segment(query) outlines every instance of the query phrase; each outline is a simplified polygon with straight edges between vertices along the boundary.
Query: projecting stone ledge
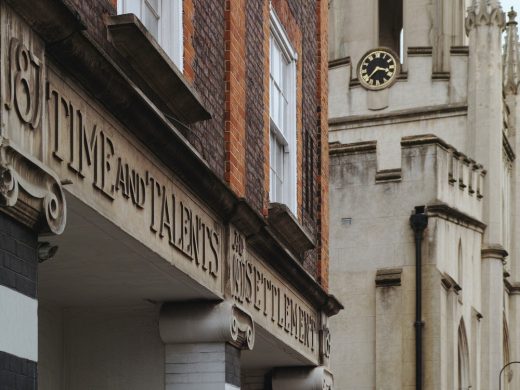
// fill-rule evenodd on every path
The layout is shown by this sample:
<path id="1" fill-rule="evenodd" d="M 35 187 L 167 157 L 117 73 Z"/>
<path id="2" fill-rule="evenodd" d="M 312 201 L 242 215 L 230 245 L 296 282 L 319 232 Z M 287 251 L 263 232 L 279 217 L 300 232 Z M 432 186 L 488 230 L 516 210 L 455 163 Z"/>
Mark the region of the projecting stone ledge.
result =
<path id="1" fill-rule="evenodd" d="M 306 231 L 304 227 L 300 225 L 296 218 L 286 205 L 278 203 L 270 203 L 269 207 L 268 218 L 269 226 L 279 234 L 283 238 L 287 245 L 294 249 L 299 254 L 316 247 L 315 242 L 310 233 Z"/>
<path id="2" fill-rule="evenodd" d="M 201 100 L 196 92 L 187 82 L 168 56 L 163 50 L 134 13 L 108 17 L 107 26 L 112 43 L 116 49 L 128 62 L 128 67 L 139 77 L 132 77 L 133 81 L 150 96 L 154 97 L 154 101 L 161 110 L 167 114 L 186 123 L 191 123 L 203 120 L 211 119 L 211 115 L 202 104 Z"/>

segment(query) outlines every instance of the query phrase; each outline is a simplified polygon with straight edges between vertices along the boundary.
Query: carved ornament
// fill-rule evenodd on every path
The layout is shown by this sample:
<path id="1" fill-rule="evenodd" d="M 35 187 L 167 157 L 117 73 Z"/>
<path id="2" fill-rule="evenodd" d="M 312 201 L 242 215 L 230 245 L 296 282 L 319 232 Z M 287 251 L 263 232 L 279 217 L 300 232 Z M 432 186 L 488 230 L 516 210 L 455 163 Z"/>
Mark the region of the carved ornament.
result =
<path id="1" fill-rule="evenodd" d="M 252 350 L 254 346 L 255 338 L 254 322 L 251 315 L 237 305 L 233 305 L 232 310 L 233 314 L 232 314 L 230 327 L 231 335 L 231 344 L 240 349 L 245 349 Z"/>
<path id="2" fill-rule="evenodd" d="M 498 26 L 501 30 L 505 25 L 505 15 L 501 8 L 499 4 L 487 4 L 480 0 L 480 4 L 474 1 L 473 5 L 469 7 L 468 12 L 465 23 L 466 33 L 469 34 L 469 31 L 478 26 L 493 25 Z"/>
<path id="3" fill-rule="evenodd" d="M 32 52 L 17 38 L 12 38 L 10 42 L 9 55 L 8 78 L 5 107 L 10 110 L 14 107 L 20 119 L 24 123 L 29 124 L 32 129 L 38 128 L 40 122 L 42 101 L 43 97 L 43 71 L 42 64 L 39 58 Z"/>
<path id="4" fill-rule="evenodd" d="M 21 152 L 5 138 L 0 138 L 0 206 L 4 206 L 4 211 L 28 226 L 42 233 L 62 234 L 66 223 L 66 202 L 62 186 L 57 176 L 40 162 L 32 157 L 25 155 Z"/>

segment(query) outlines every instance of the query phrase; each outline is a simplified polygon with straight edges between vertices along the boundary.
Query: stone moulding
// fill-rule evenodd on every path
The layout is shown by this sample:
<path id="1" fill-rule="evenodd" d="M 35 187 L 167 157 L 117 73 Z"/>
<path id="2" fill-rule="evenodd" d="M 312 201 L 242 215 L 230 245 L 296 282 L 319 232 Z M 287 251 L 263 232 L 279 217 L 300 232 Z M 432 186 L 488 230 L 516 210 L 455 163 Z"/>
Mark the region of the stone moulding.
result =
<path id="1" fill-rule="evenodd" d="M 255 328 L 252 316 L 241 307 L 229 301 L 220 302 L 204 301 L 197 301 L 193 302 L 175 302 L 164 304 L 161 309 L 161 313 L 159 322 L 160 336 L 164 343 L 169 344 L 203 343 L 226 342 L 240 349 L 252 350 L 255 342 Z"/>
<path id="2" fill-rule="evenodd" d="M 468 33 L 474 28 L 478 26 L 495 25 L 501 28 L 505 27 L 505 15 L 500 6 L 497 2 L 490 4 L 484 3 L 484 0 L 480 0 L 478 5 L 476 1 L 468 8 L 468 15 L 466 19 L 465 24 L 466 32 Z"/>
<path id="3" fill-rule="evenodd" d="M 335 142 L 329 143 L 329 154 L 332 156 L 337 155 L 359 153 L 371 152 L 375 153 L 377 149 L 377 141 L 367 141 L 365 142 L 360 142 L 347 144 L 343 144 L 339 142 Z"/>
<path id="4" fill-rule="evenodd" d="M 499 244 L 493 244 L 482 248 L 481 253 L 482 260 L 483 259 L 496 259 L 501 261 L 504 262 L 506 257 L 508 256 L 508 252 Z"/>
<path id="5" fill-rule="evenodd" d="M 1 138 L 0 143 L 0 205 L 3 206 L 3 211 L 30 227 L 41 233 L 61 234 L 65 228 L 66 220 L 66 202 L 64 194 L 59 178 L 42 163 L 30 156 L 26 156 L 5 138 Z"/>
<path id="6" fill-rule="evenodd" d="M 520 295 L 520 282 L 512 282 L 507 279 L 508 278 L 504 278 L 504 284 L 506 288 L 507 293 L 510 295 Z"/>
<path id="7" fill-rule="evenodd" d="M 387 268 L 383 269 L 377 269 L 375 281 L 376 287 L 392 287 L 401 286 L 402 272 L 402 268 Z"/>
<path id="8" fill-rule="evenodd" d="M 486 227 L 486 224 L 479 220 L 465 213 L 442 202 L 436 203 L 431 203 L 427 205 L 426 209 L 429 217 L 438 217 L 458 224 L 465 225 L 477 231 L 483 233 Z"/>

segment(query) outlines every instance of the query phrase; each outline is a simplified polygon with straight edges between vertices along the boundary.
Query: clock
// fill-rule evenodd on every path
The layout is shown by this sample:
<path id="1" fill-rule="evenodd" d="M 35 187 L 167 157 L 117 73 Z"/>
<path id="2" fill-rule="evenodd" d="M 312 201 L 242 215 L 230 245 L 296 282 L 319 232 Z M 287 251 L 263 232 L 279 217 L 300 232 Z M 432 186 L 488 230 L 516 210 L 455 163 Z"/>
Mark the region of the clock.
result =
<path id="1" fill-rule="evenodd" d="M 363 56 L 359 63 L 357 71 L 357 75 L 360 82 L 363 87 L 370 90 L 378 90 L 386 88 L 390 86 L 395 82 L 400 71 L 400 63 L 396 54 L 391 50 L 387 48 L 377 48 L 369 51 Z"/>

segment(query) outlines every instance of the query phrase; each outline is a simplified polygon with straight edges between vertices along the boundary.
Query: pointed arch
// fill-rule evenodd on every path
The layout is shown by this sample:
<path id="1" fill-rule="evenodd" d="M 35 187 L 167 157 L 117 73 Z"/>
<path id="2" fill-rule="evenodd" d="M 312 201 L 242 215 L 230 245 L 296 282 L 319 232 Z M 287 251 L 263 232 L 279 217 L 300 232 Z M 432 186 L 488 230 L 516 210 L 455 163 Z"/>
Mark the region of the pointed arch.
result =
<path id="1" fill-rule="evenodd" d="M 467 390 L 471 388 L 470 379 L 470 372 L 469 351 L 466 333 L 466 330 L 463 318 L 462 318 L 459 325 L 458 332 L 458 388 L 462 390 Z"/>

